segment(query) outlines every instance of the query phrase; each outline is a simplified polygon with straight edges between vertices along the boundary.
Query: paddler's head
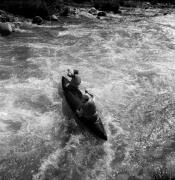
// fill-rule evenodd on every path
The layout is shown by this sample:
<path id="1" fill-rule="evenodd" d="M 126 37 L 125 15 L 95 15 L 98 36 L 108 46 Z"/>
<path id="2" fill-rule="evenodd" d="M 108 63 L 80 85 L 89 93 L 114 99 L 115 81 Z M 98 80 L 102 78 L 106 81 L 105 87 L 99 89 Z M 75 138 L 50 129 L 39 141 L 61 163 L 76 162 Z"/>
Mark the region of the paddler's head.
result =
<path id="1" fill-rule="evenodd" d="M 74 72 L 74 76 L 73 76 L 71 81 L 71 85 L 77 88 L 78 88 L 81 83 L 81 79 L 79 75 L 75 73 Z"/>
<path id="2" fill-rule="evenodd" d="M 86 94 L 85 93 L 82 97 L 83 103 L 87 102 L 89 100 L 89 96 Z"/>

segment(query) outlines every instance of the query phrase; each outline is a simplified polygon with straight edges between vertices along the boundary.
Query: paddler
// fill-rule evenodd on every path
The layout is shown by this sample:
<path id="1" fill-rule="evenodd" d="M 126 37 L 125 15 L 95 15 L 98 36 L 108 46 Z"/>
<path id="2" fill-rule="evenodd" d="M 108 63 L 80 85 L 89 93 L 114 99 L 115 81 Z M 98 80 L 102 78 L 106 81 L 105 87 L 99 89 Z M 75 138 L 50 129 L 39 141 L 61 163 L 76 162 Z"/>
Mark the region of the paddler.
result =
<path id="1" fill-rule="evenodd" d="M 82 94 L 80 90 L 79 91 L 79 87 L 81 83 L 81 79 L 79 75 L 79 71 L 77 70 L 73 70 L 73 72 L 70 71 L 70 69 L 68 69 L 67 77 L 68 75 L 71 79 L 69 84 L 67 84 L 67 88 L 73 92 L 77 94 L 78 94 L 79 97 L 82 98 Z"/>
<path id="2" fill-rule="evenodd" d="M 83 117 L 89 119 L 96 119 L 96 115 L 97 115 L 96 111 L 96 107 L 94 102 L 94 98 L 92 94 L 91 94 L 86 90 L 85 89 L 85 94 L 82 94 L 80 90 L 79 91 L 79 87 L 81 83 L 81 79 L 79 75 L 79 71 L 77 70 L 73 70 L 73 72 L 70 71 L 70 69 L 68 69 L 68 73 L 67 74 L 71 79 L 70 83 L 68 85 L 68 90 L 69 88 L 72 92 L 77 93 L 82 100 L 82 104 L 79 109 L 78 107 L 77 114 L 80 116 L 78 117 Z"/>
<path id="3" fill-rule="evenodd" d="M 77 111 L 77 115 L 78 113 L 79 117 L 83 117 L 85 118 L 93 121 L 93 119 L 96 120 L 97 113 L 96 111 L 96 107 L 94 102 L 94 98 L 92 94 L 89 94 L 86 90 L 85 93 L 82 97 L 82 105 Z"/>
<path id="4" fill-rule="evenodd" d="M 73 87 L 74 88 L 79 89 L 79 85 L 81 84 L 81 79 L 79 75 L 79 71 L 77 70 L 73 70 L 73 74 L 70 70 L 69 68 L 68 71 L 67 75 L 72 78 L 71 79 L 69 86 Z"/>

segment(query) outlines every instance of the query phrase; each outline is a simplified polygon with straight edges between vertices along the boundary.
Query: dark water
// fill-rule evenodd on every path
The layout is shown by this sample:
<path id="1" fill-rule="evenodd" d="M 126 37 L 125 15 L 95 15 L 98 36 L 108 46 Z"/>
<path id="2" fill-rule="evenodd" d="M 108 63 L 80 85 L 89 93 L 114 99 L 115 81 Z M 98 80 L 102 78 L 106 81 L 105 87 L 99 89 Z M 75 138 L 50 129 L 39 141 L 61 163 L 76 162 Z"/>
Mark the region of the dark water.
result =
<path id="1" fill-rule="evenodd" d="M 122 176 L 135 176 L 145 180 L 149 178 L 150 171 L 164 164 L 173 172 L 175 161 L 175 97 L 174 93 L 175 87 L 175 14 L 150 18 L 125 17 L 120 23 L 119 16 L 114 17 L 109 20 L 93 20 L 67 19 L 51 26 L 34 26 L 27 24 L 23 26 L 21 31 L 17 32 L 6 38 L 0 36 L 0 140 L 0 179 L 7 180 L 89 180 L 122 180 Z M 109 138 L 108 142 L 102 143 L 94 138 L 82 135 L 78 127 L 71 116 L 62 96 L 60 84 L 61 75 L 65 75 L 67 68 L 80 70 L 82 80 L 81 89 L 87 89 L 95 95 L 97 107 L 102 119 Z"/>

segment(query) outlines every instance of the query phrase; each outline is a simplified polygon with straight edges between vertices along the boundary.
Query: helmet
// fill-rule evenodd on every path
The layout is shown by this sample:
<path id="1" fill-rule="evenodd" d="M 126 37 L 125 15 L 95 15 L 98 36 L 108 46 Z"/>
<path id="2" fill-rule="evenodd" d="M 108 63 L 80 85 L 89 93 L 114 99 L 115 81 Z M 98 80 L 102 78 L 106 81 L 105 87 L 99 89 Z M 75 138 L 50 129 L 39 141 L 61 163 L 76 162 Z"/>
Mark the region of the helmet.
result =
<path id="1" fill-rule="evenodd" d="M 74 75 L 79 74 L 79 71 L 74 69 L 73 73 L 74 71 Z"/>
<path id="2" fill-rule="evenodd" d="M 87 102 L 89 100 L 89 96 L 85 94 L 82 96 L 82 98 L 83 102 Z"/>
<path id="3" fill-rule="evenodd" d="M 79 86 L 81 84 L 81 80 L 80 76 L 76 75 L 72 78 L 71 83 L 73 86 Z"/>

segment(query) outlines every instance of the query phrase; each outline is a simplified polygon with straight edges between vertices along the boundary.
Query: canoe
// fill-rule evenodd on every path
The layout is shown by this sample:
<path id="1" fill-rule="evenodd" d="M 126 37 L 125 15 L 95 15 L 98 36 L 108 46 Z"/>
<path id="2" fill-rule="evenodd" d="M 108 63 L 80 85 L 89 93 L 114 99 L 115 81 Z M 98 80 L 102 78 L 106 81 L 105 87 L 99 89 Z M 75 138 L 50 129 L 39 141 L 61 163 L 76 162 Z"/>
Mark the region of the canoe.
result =
<path id="1" fill-rule="evenodd" d="M 86 129 L 92 134 L 101 139 L 106 140 L 107 140 L 107 135 L 103 125 L 101 119 L 97 113 L 97 116 L 92 120 L 93 119 L 88 119 L 84 117 L 79 117 L 79 116 L 76 111 L 76 110 L 80 108 L 82 104 L 82 93 L 80 90 L 69 88 L 68 85 L 70 81 L 65 77 L 63 75 L 62 80 L 62 87 L 64 94 L 66 100 L 68 104 L 74 115 L 76 123 L 82 128 L 86 130 Z"/>

